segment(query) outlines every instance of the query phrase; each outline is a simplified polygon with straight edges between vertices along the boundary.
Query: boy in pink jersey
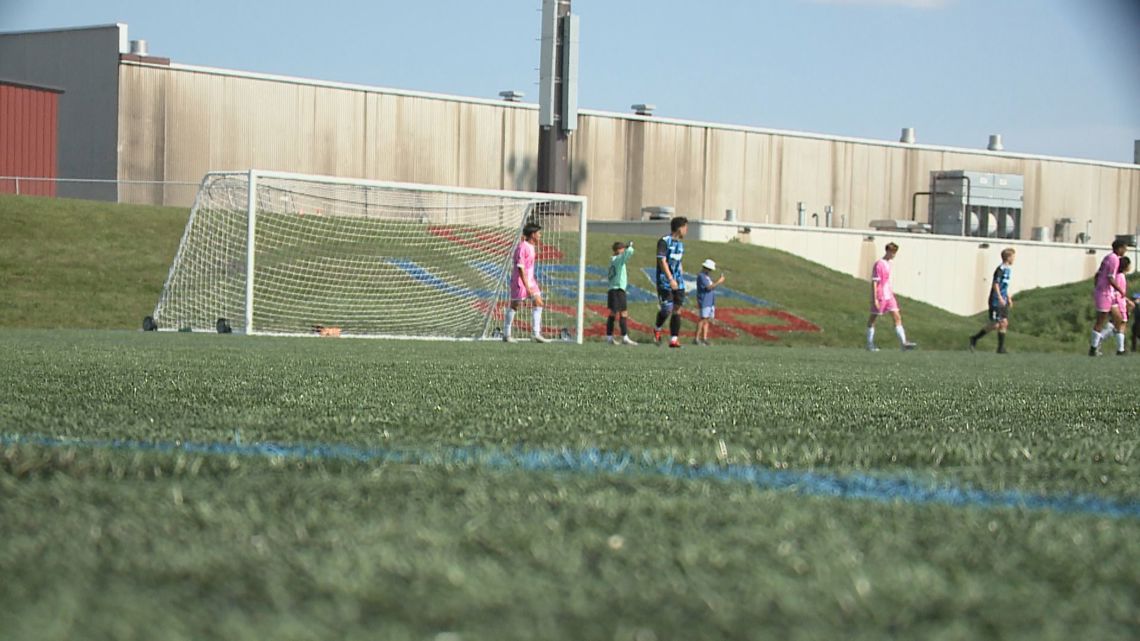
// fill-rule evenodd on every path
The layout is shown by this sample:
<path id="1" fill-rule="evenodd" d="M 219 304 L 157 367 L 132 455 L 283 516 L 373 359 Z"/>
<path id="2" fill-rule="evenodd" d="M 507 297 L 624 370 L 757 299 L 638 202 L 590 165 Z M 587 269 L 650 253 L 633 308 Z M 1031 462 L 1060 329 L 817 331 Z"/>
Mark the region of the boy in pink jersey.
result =
<path id="1" fill-rule="evenodd" d="M 879 316 L 888 313 L 892 315 L 895 325 L 895 331 L 902 349 L 906 352 L 913 349 L 918 345 L 908 341 L 902 323 L 899 307 L 891 286 L 891 262 L 897 253 L 899 248 L 897 244 L 892 242 L 886 245 L 884 257 L 875 262 L 872 271 L 872 294 L 870 316 L 867 326 L 866 341 L 866 348 L 873 352 L 878 350 L 874 343 L 875 323 Z"/>
<path id="2" fill-rule="evenodd" d="M 546 344 L 550 341 L 542 336 L 542 323 L 543 301 L 539 284 L 535 276 L 536 248 L 541 238 L 541 225 L 529 223 L 524 226 L 522 240 L 518 245 L 512 261 L 512 270 L 509 288 L 510 299 L 510 307 L 506 313 L 506 320 L 502 341 L 510 343 L 517 342 L 512 336 L 513 323 L 518 310 L 528 300 L 533 303 L 532 316 L 532 333 L 534 341 Z"/>
<path id="3" fill-rule="evenodd" d="M 1097 317 L 1091 334 L 1089 356 L 1094 357 L 1100 355 L 1099 348 L 1102 341 L 1113 333 L 1116 327 L 1122 327 L 1122 321 L 1115 304 L 1117 295 L 1125 295 L 1116 282 L 1115 276 L 1119 270 L 1120 258 L 1127 252 L 1127 243 L 1119 239 L 1112 243 L 1112 252 L 1103 259 L 1096 275 L 1093 296 Z M 1112 324 L 1107 322 L 1111 316 Z"/>
<path id="4" fill-rule="evenodd" d="M 1120 258 L 1119 267 L 1114 279 L 1118 289 L 1115 305 L 1122 322 L 1117 326 L 1115 336 L 1116 340 L 1117 356 L 1126 356 L 1125 343 L 1127 326 L 1131 311 L 1133 316 L 1135 304 L 1127 295 L 1127 274 L 1130 270 L 1131 260 L 1125 256 Z"/>

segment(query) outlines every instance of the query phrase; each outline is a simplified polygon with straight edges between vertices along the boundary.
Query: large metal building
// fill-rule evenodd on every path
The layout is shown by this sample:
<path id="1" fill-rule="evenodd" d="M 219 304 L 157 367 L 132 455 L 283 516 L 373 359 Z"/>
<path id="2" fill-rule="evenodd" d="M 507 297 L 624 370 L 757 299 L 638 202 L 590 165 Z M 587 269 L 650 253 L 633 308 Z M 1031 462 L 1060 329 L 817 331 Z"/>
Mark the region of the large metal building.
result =
<path id="1" fill-rule="evenodd" d="M 59 114 L 59 173 L 63 177 L 153 181 L 198 181 L 207 170 L 259 168 L 376 179 L 489 188 L 532 189 L 536 186 L 538 115 L 537 106 L 496 100 L 455 97 L 176 64 L 130 48 L 125 24 L 67 30 L 0 34 L 0 78 L 63 88 Z M 831 206 L 830 225 L 864 229 L 877 219 L 910 219 L 917 193 L 931 191 L 932 171 L 1020 177 L 1017 238 L 1030 238 L 1035 228 L 1053 230 L 1064 219 L 1099 243 L 1140 228 L 1140 169 L 1139 165 L 850 138 L 583 110 L 571 142 L 572 183 L 576 192 L 590 198 L 592 218 L 637 220 L 645 207 L 665 206 L 693 218 L 721 219 L 732 209 L 741 222 L 794 224 Z M 61 188 L 60 194 L 186 206 L 192 193 L 144 185 Z M 916 216 L 926 222 L 925 202 Z"/>

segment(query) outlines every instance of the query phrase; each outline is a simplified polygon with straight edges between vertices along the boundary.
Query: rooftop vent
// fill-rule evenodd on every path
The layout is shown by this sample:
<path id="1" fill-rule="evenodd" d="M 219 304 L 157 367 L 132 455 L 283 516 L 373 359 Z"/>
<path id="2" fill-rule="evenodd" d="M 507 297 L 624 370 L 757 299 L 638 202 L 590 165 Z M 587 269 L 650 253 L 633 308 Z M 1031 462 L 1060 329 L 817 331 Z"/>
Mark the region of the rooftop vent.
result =
<path id="1" fill-rule="evenodd" d="M 630 107 L 636 115 L 651 116 L 656 109 L 656 105 L 644 103 L 642 104 L 635 104 Z"/>
<path id="2" fill-rule="evenodd" d="M 129 53 L 133 55 L 141 56 L 145 57 L 149 55 L 148 50 L 148 44 L 146 40 L 138 39 L 140 40 L 130 40 Z"/>
<path id="3" fill-rule="evenodd" d="M 901 143 L 910 144 L 914 144 L 916 141 L 915 129 L 912 127 L 907 127 L 902 129 L 900 140 Z"/>
<path id="4" fill-rule="evenodd" d="M 525 95 L 524 93 L 514 90 L 499 91 L 499 96 L 505 101 L 515 103 L 521 102 Z"/>
<path id="5" fill-rule="evenodd" d="M 1002 140 L 1002 134 L 990 134 L 987 149 L 991 151 L 1002 151 L 1005 149 Z"/>

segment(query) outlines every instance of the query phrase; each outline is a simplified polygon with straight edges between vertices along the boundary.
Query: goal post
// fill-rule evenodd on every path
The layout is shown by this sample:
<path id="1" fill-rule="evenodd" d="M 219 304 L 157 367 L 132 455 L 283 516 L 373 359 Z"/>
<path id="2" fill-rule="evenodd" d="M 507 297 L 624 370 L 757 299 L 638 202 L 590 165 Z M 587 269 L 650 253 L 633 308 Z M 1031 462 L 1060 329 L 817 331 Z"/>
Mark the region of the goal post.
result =
<path id="1" fill-rule="evenodd" d="M 545 301 L 543 336 L 582 343 L 584 330 L 587 204 L 585 197 L 362 180 L 251 169 L 243 172 L 211 172 L 204 177 L 152 319 L 159 331 L 219 331 L 222 326 L 251 335 L 335 335 L 369 337 L 469 340 L 497 338 L 503 330 L 514 257 L 524 225 L 534 221 L 544 228 L 536 250 L 536 276 Z M 530 315 L 518 313 L 512 335 L 522 338 L 531 336 Z"/>

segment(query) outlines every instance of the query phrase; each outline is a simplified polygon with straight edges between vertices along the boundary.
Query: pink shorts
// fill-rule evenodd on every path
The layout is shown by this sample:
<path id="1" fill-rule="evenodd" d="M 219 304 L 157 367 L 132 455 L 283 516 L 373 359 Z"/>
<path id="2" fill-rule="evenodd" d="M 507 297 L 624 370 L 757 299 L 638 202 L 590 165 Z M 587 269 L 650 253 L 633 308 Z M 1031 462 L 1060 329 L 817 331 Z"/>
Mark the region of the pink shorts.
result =
<path id="1" fill-rule="evenodd" d="M 899 307 L 895 297 L 892 296 L 882 301 L 877 308 L 874 302 L 872 302 L 870 313 L 880 315 L 899 311 Z"/>
<path id="2" fill-rule="evenodd" d="M 526 290 L 522 288 L 517 289 L 512 286 L 510 289 L 510 301 L 523 301 L 532 300 L 534 297 L 528 294 Z M 538 291 L 536 295 L 541 296 L 541 291 Z"/>
<path id="3" fill-rule="evenodd" d="M 1093 295 L 1096 311 L 1099 313 L 1108 313 L 1115 305 L 1115 291 L 1110 289 L 1106 291 L 1095 290 Z"/>

